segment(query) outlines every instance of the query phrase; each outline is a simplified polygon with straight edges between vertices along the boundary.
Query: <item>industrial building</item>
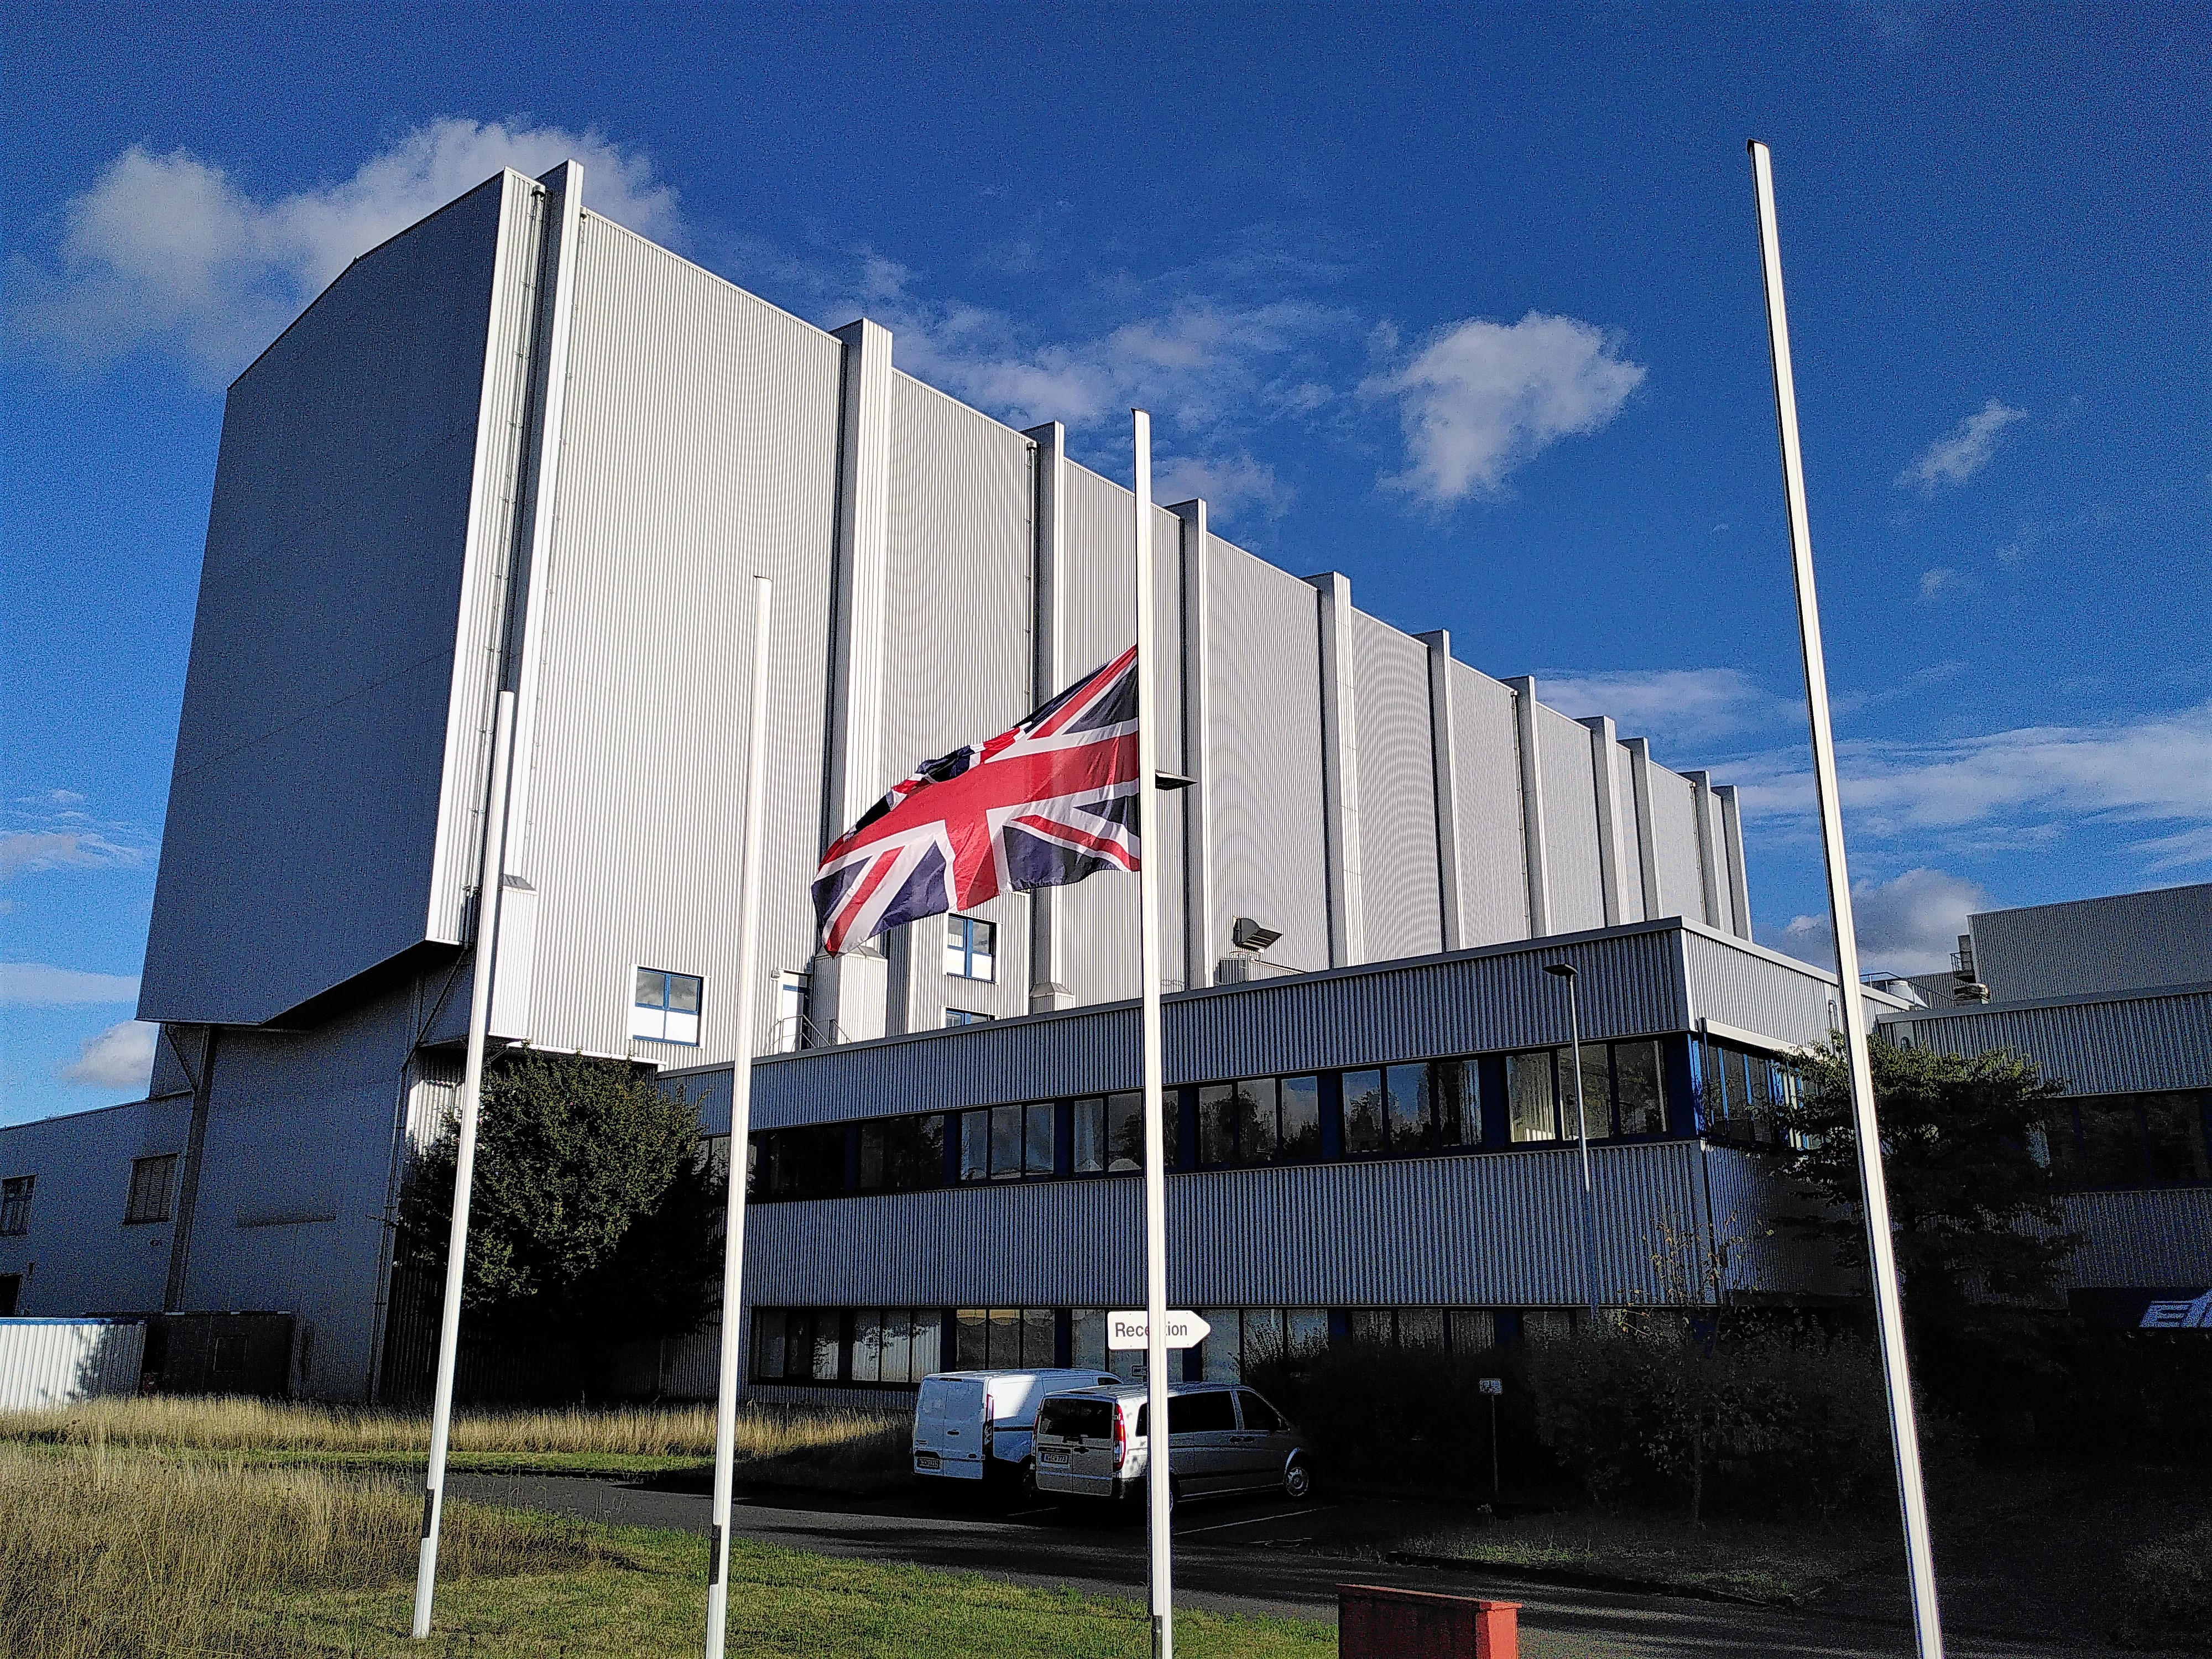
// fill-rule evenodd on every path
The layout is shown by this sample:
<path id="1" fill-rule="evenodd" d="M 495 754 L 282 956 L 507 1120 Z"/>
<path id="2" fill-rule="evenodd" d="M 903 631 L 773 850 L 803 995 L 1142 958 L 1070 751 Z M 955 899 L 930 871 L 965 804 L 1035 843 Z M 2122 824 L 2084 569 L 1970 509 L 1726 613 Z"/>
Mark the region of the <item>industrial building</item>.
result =
<path id="1" fill-rule="evenodd" d="M 701 1102 L 703 1133 L 726 1134 L 731 1061 L 757 1054 L 746 1371 L 758 1390 L 898 1388 L 939 1361 L 1099 1363 L 1098 1311 L 1135 1300 L 1135 883 L 1109 876 L 901 927 L 877 949 L 817 957 L 806 889 L 821 848 L 918 761 L 1003 729 L 1133 637 L 1133 495 L 1073 459 L 1058 425 L 1015 432 L 896 369 L 891 334 L 867 319 L 827 334 L 584 208 L 573 162 L 536 181 L 505 172 L 353 263 L 229 389 L 140 1008 L 162 1031 L 148 1101 L 0 1131 L 0 1295 L 24 1314 L 283 1310 L 295 1321 L 289 1387 L 331 1399 L 400 1395 L 416 1384 L 418 1297 L 392 1268 L 397 1197 L 411 1150 L 440 1129 L 455 1094 L 474 975 L 490 959 L 495 1042 L 630 1060 Z M 1207 1310 L 1217 1334 L 1189 1364 L 1229 1375 L 1251 1344 L 1346 1339 L 1471 1343 L 1601 1304 L 1701 1304 L 1719 1291 L 1784 1297 L 1833 1291 L 1826 1267 L 1754 1237 L 1779 1194 L 1751 1150 L 1789 1054 L 1832 1029 L 1836 980 L 1752 942 L 1741 818 L 1731 787 L 1662 765 L 1640 738 L 1546 708 L 1532 679 L 1498 680 L 1357 609 L 1342 574 L 1292 575 L 1224 540 L 1198 501 L 1155 512 L 1161 763 L 1190 782 L 1164 800 L 1158 846 L 1168 960 L 1170 1296 Z M 731 1005 L 753 574 L 775 580 L 759 998 Z M 2207 991 L 2199 984 L 2123 1065 L 2128 1089 L 2205 1091 Z M 2156 1283 L 2210 1278 L 2203 1188 L 2145 1184 L 2142 1212 L 2178 1241 Z M 1578 1000 L 1600 1244 L 1594 1284 L 1583 1266 L 1568 984 Z M 472 926 L 487 799 L 497 786 L 509 815 L 497 939 L 481 950 Z M 2000 1010 L 1929 1012 L 1903 983 L 1856 993 L 1929 1042 Z M 669 1347 L 650 1386 L 710 1388 L 712 1336 Z M 501 689 L 518 698 L 512 776 L 491 777 L 491 713 Z M 2148 1284 L 2131 1234 L 2097 1268 L 2106 1285 Z"/>

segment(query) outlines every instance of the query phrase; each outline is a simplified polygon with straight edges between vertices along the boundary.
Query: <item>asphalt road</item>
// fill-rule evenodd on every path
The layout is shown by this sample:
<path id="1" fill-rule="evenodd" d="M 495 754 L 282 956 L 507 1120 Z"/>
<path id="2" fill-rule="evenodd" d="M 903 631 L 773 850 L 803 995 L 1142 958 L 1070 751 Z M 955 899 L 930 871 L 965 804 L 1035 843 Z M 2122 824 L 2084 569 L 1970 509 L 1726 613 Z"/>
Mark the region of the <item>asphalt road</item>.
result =
<path id="1" fill-rule="evenodd" d="M 1325 1502 L 1297 1508 L 1279 1501 L 1227 1501 L 1186 1505 L 1176 1522 L 1176 1603 L 1220 1611 L 1333 1620 L 1340 1583 L 1382 1583 L 1521 1601 L 1522 1651 L 1532 1659 L 1666 1659 L 1692 1654 L 1721 1659 L 1792 1654 L 1863 1659 L 1911 1654 L 1900 1593 L 1889 1608 L 1886 1584 L 1853 1604 L 1817 1616 L 1656 1595 L 1619 1593 L 1513 1581 L 1506 1577 L 1390 1565 L 1319 1553 L 1311 1547 L 1351 1518 Z M 741 1491 L 732 1513 L 732 1535 L 826 1554 L 969 1572 L 1017 1583 L 1142 1599 L 1146 1579 L 1142 1528 L 1126 1522 L 1068 1515 L 1048 1506 L 1001 1513 L 981 1504 Z M 616 1523 L 705 1532 L 709 1500 L 700 1493 L 576 1477 L 453 1475 L 453 1495 Z M 2014 1636 L 1948 1631 L 1946 1650 L 1959 1659 L 2027 1659 L 2064 1646 L 2047 1632 Z"/>

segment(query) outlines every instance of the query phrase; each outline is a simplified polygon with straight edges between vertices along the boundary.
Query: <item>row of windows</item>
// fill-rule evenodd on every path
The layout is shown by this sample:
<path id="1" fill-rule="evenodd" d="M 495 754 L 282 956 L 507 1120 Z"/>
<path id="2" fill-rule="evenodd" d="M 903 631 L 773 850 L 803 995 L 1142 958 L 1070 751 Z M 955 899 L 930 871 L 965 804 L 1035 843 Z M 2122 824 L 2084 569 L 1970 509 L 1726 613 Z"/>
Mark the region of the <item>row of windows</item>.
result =
<path id="1" fill-rule="evenodd" d="M 126 1224 L 168 1221 L 171 1218 L 177 1154 L 166 1154 L 133 1159 L 123 1220 Z M 0 1237 L 24 1236 L 28 1232 L 36 1176 L 29 1174 L 0 1179 Z"/>
<path id="2" fill-rule="evenodd" d="M 1775 1109 L 1794 1104 L 1801 1096 L 1802 1077 L 1790 1066 L 1775 1057 L 1701 1037 L 1691 1045 L 1705 1133 L 1731 1144 L 1761 1146 L 1779 1145 L 1784 1135 L 1774 1117 Z"/>
<path id="3" fill-rule="evenodd" d="M 1574 1139 L 1577 1127 L 1574 1050 L 1538 1049 L 1485 1060 L 1455 1059 L 1322 1073 L 1251 1079 L 1170 1091 L 1163 1101 L 1162 1132 L 1170 1168 L 1189 1169 L 1458 1152 L 1489 1145 L 1540 1144 Z M 1133 1173 L 1143 1168 L 1144 1139 L 1139 1097 L 1135 1091 L 755 1133 L 750 1151 L 750 1194 L 758 1200 L 805 1199 L 976 1183 Z M 1642 1039 L 1583 1045 L 1581 1083 L 1589 1134 L 1596 1139 L 1650 1137 L 1670 1131 L 1663 1044 Z M 1499 1100 L 1492 1136 L 1485 1137 L 1481 1073 L 1494 1065 Z"/>
<path id="4" fill-rule="evenodd" d="M 757 1382 L 912 1386 L 939 1370 L 1028 1370 L 1061 1367 L 1108 1373 L 1132 1381 L 1145 1379 L 1145 1353 L 1107 1349 L 1106 1310 L 1027 1308 L 760 1309 L 755 1312 L 749 1369 Z M 1577 1329 L 1575 1310 L 1548 1309 L 1508 1310 L 1440 1307 L 1353 1309 L 1262 1307 L 1199 1309 L 1212 1331 L 1201 1343 L 1172 1358 L 1176 1381 L 1235 1382 L 1264 1362 L 1308 1358 L 1334 1342 L 1469 1356 L 1491 1349 L 1506 1334 L 1539 1340 Z"/>
<path id="5" fill-rule="evenodd" d="M 2051 1103 L 2033 1150 L 2049 1170 L 2054 1185 L 2064 1188 L 2130 1187 L 2212 1182 L 2212 1091 L 2184 1091 L 2066 1097 Z"/>

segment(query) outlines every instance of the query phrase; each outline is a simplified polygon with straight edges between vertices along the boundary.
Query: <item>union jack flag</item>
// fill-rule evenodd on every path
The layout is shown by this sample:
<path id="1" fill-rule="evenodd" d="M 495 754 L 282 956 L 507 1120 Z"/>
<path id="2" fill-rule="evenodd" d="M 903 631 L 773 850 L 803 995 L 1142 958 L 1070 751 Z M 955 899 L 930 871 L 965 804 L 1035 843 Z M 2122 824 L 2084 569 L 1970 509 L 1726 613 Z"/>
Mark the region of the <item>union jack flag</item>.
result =
<path id="1" fill-rule="evenodd" d="M 977 904 L 1001 893 L 1072 884 L 1101 871 L 1139 868 L 1136 652 L 1133 647 L 1042 705 L 1012 730 L 921 765 L 824 851 L 811 890 L 823 949 L 833 955 L 914 920 Z"/>

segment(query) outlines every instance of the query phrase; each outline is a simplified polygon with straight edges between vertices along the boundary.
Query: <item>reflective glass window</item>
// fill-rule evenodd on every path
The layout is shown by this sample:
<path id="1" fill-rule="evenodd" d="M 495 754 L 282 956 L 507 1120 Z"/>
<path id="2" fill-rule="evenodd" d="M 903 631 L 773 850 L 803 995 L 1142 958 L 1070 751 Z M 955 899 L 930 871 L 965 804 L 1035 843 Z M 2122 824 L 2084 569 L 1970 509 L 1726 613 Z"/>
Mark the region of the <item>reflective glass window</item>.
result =
<path id="1" fill-rule="evenodd" d="M 2198 1091 L 2185 1091 L 2143 1095 L 2151 1180 L 2160 1182 L 2199 1182 L 2212 1179 L 2212 1168 L 2208 1168 L 2203 1097 Z"/>
<path id="2" fill-rule="evenodd" d="M 1107 1364 L 1105 1310 L 1078 1309 L 1071 1314 L 1071 1365 L 1078 1369 L 1097 1370 L 1105 1369 Z"/>
<path id="3" fill-rule="evenodd" d="M 1243 1363 L 1249 1367 L 1281 1359 L 1285 1351 L 1283 1314 L 1281 1309 L 1246 1309 L 1242 1315 L 1243 1341 Z"/>
<path id="4" fill-rule="evenodd" d="M 988 1180 L 990 1171 L 991 1117 L 988 1110 L 974 1110 L 960 1114 L 959 1177 L 963 1182 Z"/>
<path id="5" fill-rule="evenodd" d="M 988 1363 L 988 1310 L 981 1309 L 960 1309 L 956 1311 L 954 1319 L 956 1339 L 955 1368 L 961 1370 L 987 1369 Z"/>
<path id="6" fill-rule="evenodd" d="M 752 1366 L 754 1376 L 764 1379 L 780 1378 L 784 1375 L 787 1314 L 782 1309 L 763 1309 L 756 1310 Z"/>
<path id="7" fill-rule="evenodd" d="M 1385 1108 L 1382 1073 L 1376 1069 L 1344 1073 L 1342 1079 L 1344 1152 L 1347 1155 L 1371 1154 L 1385 1149 Z"/>
<path id="8" fill-rule="evenodd" d="M 1201 1369 L 1203 1380 L 1210 1382 L 1237 1382 L 1241 1375 L 1241 1340 L 1238 1310 L 1213 1308 L 1197 1310 L 1211 1328 L 1201 1345 Z"/>
<path id="9" fill-rule="evenodd" d="M 1571 1138 L 1577 1133 L 1577 1084 L 1583 1092 L 1583 1108 L 1586 1113 L 1586 1134 L 1592 1139 L 1607 1138 L 1613 1134 L 1607 1045 L 1601 1042 L 1581 1045 L 1579 1074 L 1576 1073 L 1577 1051 L 1561 1050 L 1559 1060 L 1559 1081 L 1563 1138 Z"/>
<path id="10" fill-rule="evenodd" d="M 1286 1426 L 1282 1417 L 1261 1396 L 1250 1389 L 1239 1389 L 1237 1396 L 1243 1427 L 1248 1432 L 1269 1433 L 1280 1431 Z"/>
<path id="11" fill-rule="evenodd" d="M 1016 1369 L 1022 1365 L 1023 1310 L 1018 1309 L 992 1309 L 988 1311 L 988 1333 L 987 1366 L 991 1369 Z"/>
<path id="12" fill-rule="evenodd" d="M 1249 1079 L 1237 1085 L 1237 1134 L 1240 1161 L 1249 1164 L 1271 1162 L 1278 1157 L 1278 1087 L 1274 1079 Z"/>
<path id="13" fill-rule="evenodd" d="M 911 1346 L 908 1362 L 908 1379 L 917 1381 L 941 1369 L 942 1319 L 937 1310 L 916 1310 L 913 1317 Z"/>
<path id="14" fill-rule="evenodd" d="M 1078 1175 L 1102 1173 L 1108 1166 L 1108 1150 L 1105 1099 L 1095 1097 L 1075 1100 L 1072 1111 L 1073 1169 Z"/>
<path id="15" fill-rule="evenodd" d="M 1450 1351 L 1455 1355 L 1463 1356 L 1480 1352 L 1495 1346 L 1495 1316 L 1489 1310 L 1454 1309 L 1448 1310 L 1446 1326 Z"/>
<path id="16" fill-rule="evenodd" d="M 1234 1402 L 1231 1394 L 1224 1389 L 1170 1396 L 1169 1402 L 1170 1435 L 1189 1433 L 1226 1433 L 1237 1431 Z"/>
<path id="17" fill-rule="evenodd" d="M 2137 1186 L 2146 1179 L 2146 1166 L 2135 1097 L 2130 1096 L 2083 1097 L 2076 1103 L 2081 1133 L 2081 1182 L 2091 1187 Z"/>
<path id="18" fill-rule="evenodd" d="M 1054 1364 L 1056 1343 L 1056 1319 L 1054 1310 L 1049 1308 L 1022 1309 L 1021 1365 L 1031 1369 L 1050 1368 Z"/>
<path id="19" fill-rule="evenodd" d="M 1404 1308 L 1397 1310 L 1397 1339 L 1401 1347 L 1441 1352 L 1444 1345 L 1444 1327 L 1443 1310 L 1437 1308 Z"/>
<path id="20" fill-rule="evenodd" d="M 1326 1308 L 1294 1308 L 1284 1310 L 1285 1354 L 1292 1359 L 1310 1356 L 1326 1348 L 1328 1339 L 1328 1315 Z"/>
<path id="21" fill-rule="evenodd" d="M 1322 1156 L 1318 1078 L 1307 1075 L 1280 1079 L 1277 1158 L 1285 1161 L 1311 1161 Z"/>
<path id="22" fill-rule="evenodd" d="M 1666 1133 L 1662 1054 L 1659 1042 L 1646 1040 L 1613 1044 L 1613 1058 L 1617 1093 L 1616 1108 L 1620 1133 L 1625 1135 L 1653 1135 Z"/>
<path id="23" fill-rule="evenodd" d="M 1437 1146 L 1444 1149 L 1479 1144 L 1480 1136 L 1480 1114 L 1476 1091 L 1476 1067 L 1471 1060 L 1450 1060 L 1434 1062 L 1429 1068 L 1430 1114 Z"/>
<path id="24" fill-rule="evenodd" d="M 1199 1152 L 1201 1166 L 1217 1167 L 1237 1162 L 1237 1122 L 1240 1106 L 1237 1086 L 1232 1083 L 1202 1086 L 1198 1091 L 1199 1119 Z"/>
<path id="25" fill-rule="evenodd" d="M 1405 1065 L 1389 1067 L 1384 1075 L 1384 1095 L 1388 1147 L 1400 1155 L 1426 1150 L 1430 1143 L 1426 1065 Z"/>
<path id="26" fill-rule="evenodd" d="M 881 1309 L 858 1310 L 854 1316 L 851 1379 L 856 1382 L 878 1382 L 882 1381 L 882 1360 L 884 1313 Z"/>
<path id="27" fill-rule="evenodd" d="M 1143 1168 L 1144 1133 L 1138 1093 L 1133 1092 L 1116 1093 L 1107 1097 L 1109 1170 L 1115 1172 L 1134 1171 Z"/>
<path id="28" fill-rule="evenodd" d="M 1514 1142 L 1553 1141 L 1559 1138 L 1553 1077 L 1553 1054 L 1549 1049 L 1508 1055 L 1506 1060 L 1510 1135 Z"/>
<path id="29" fill-rule="evenodd" d="M 1388 1309 L 1354 1309 L 1347 1315 L 1350 1340 L 1357 1345 L 1374 1346 L 1389 1346 L 1394 1340 L 1392 1310 Z"/>
<path id="30" fill-rule="evenodd" d="M 1048 1176 L 1054 1172 L 1056 1150 L 1057 1112 L 1049 1102 L 1029 1104 L 1024 1109 L 1023 1170 L 1027 1176 Z"/>
<path id="31" fill-rule="evenodd" d="M 817 1310 L 811 1349 L 811 1377 L 817 1381 L 836 1381 L 839 1379 L 841 1354 L 840 1328 L 842 1322 L 838 1315 L 833 1310 Z"/>

